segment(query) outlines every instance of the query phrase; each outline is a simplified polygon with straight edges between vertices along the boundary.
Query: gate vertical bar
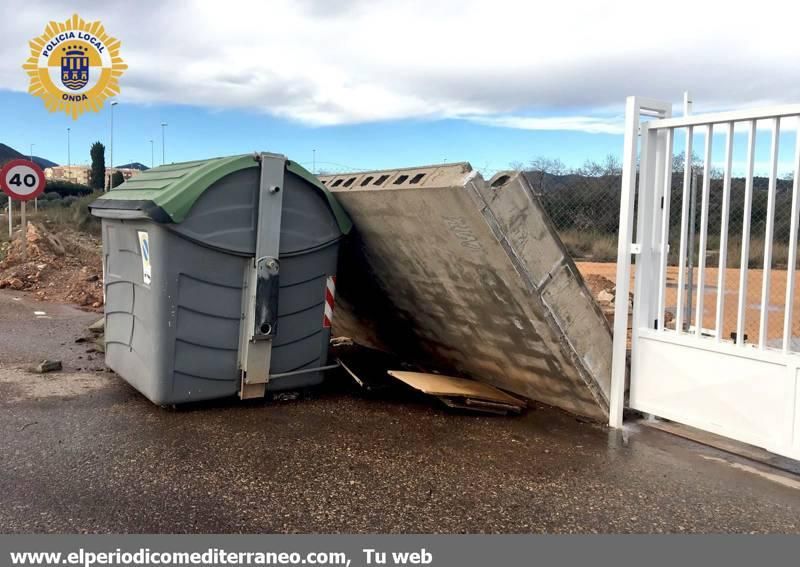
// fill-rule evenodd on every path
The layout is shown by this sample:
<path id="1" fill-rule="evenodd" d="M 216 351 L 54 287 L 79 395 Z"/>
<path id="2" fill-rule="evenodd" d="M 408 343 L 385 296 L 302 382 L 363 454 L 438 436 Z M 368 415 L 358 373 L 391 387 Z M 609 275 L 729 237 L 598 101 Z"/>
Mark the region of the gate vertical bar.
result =
<path id="1" fill-rule="evenodd" d="M 768 313 L 770 293 L 774 227 L 776 185 L 779 150 L 780 118 L 772 119 L 772 141 L 771 145 L 767 211 L 764 250 L 764 262 L 762 278 L 762 290 L 759 332 L 759 349 L 765 349 L 768 337 Z"/>
<path id="2" fill-rule="evenodd" d="M 708 124 L 705 145 L 704 169 L 701 202 L 701 212 L 700 235 L 698 255 L 698 270 L 697 293 L 695 324 L 695 334 L 698 338 L 702 333 L 704 309 L 705 270 L 706 262 L 707 240 L 709 208 L 710 180 L 713 138 L 713 124 Z"/>
<path id="3" fill-rule="evenodd" d="M 722 204 L 720 236 L 719 270 L 717 288 L 716 321 L 715 325 L 717 342 L 721 342 L 724 329 L 724 303 L 726 279 L 730 205 L 731 178 L 733 147 L 734 122 L 730 122 L 727 127 Z"/>
<path id="4" fill-rule="evenodd" d="M 649 129 L 645 122 L 641 127 L 641 145 L 639 165 L 639 179 L 637 195 L 637 207 L 641 213 L 636 230 L 636 236 L 639 253 L 636 259 L 634 275 L 634 295 L 631 344 L 632 353 L 637 350 L 639 329 L 652 329 L 653 296 L 652 291 L 653 283 L 654 255 L 651 225 L 654 221 L 653 216 L 653 201 L 655 200 L 659 133 L 658 129 Z M 637 367 L 637 360 L 632 355 L 631 362 L 631 377 L 630 392 L 633 397 L 635 384 L 634 377 Z"/>
<path id="5" fill-rule="evenodd" d="M 687 263 L 686 269 L 687 276 L 686 294 L 687 298 L 685 312 L 685 317 L 690 327 L 693 308 L 694 270 L 695 243 L 696 229 L 696 218 L 698 182 L 698 173 L 693 168 L 691 180 L 690 193 L 688 238 Z"/>
<path id="6" fill-rule="evenodd" d="M 648 257 L 647 261 L 652 263 L 652 269 L 647 270 L 647 278 L 641 283 L 646 293 L 643 304 L 646 305 L 646 312 L 642 315 L 650 328 L 658 329 L 658 320 L 664 318 L 658 315 L 659 283 L 660 270 L 657 266 L 660 262 L 661 249 L 660 245 L 661 225 L 663 218 L 661 209 L 663 201 L 664 187 L 664 163 L 666 159 L 666 144 L 667 134 L 666 130 L 656 130 L 656 135 L 653 139 L 655 146 L 653 177 L 649 199 L 650 207 L 644 226 L 648 227 L 649 233 L 648 238 L 650 245 L 646 252 Z"/>
<path id="7" fill-rule="evenodd" d="M 666 273 L 669 248 L 669 231 L 672 173 L 672 169 L 674 134 L 674 128 L 669 128 L 666 133 L 665 152 L 665 160 L 663 165 L 664 187 L 663 193 L 660 244 L 660 261 L 658 281 L 658 305 L 657 309 L 658 325 L 658 330 L 664 330 L 666 282 Z"/>
<path id="8" fill-rule="evenodd" d="M 626 377 L 627 355 L 627 340 L 628 302 L 630 287 L 631 247 L 636 180 L 636 168 L 638 152 L 638 136 L 640 117 L 639 109 L 636 97 L 627 97 L 626 102 L 626 113 L 624 139 L 623 166 L 621 184 L 620 207 L 620 219 L 619 223 L 615 305 L 611 382 L 609 400 L 609 426 L 619 429 L 622 425 Z"/>
<path id="9" fill-rule="evenodd" d="M 677 306 L 676 321 L 676 332 L 683 332 L 684 318 L 685 287 L 686 283 L 685 271 L 687 251 L 687 236 L 689 216 L 689 206 L 692 178 L 693 127 L 689 126 L 686 131 L 685 156 L 681 218 L 679 259 L 678 272 Z"/>
<path id="10" fill-rule="evenodd" d="M 788 257 L 784 323 L 783 336 L 783 353 L 788 353 L 792 350 L 793 326 L 793 305 L 795 289 L 795 278 L 798 231 L 798 201 L 800 190 L 800 128 L 798 128 L 796 140 L 794 160 L 794 173 L 792 195 L 789 249 Z"/>
<path id="11" fill-rule="evenodd" d="M 741 243 L 740 278 L 737 311 L 736 345 L 744 345 L 747 297 L 747 289 L 749 269 L 749 255 L 753 186 L 754 162 L 757 127 L 757 121 L 753 119 L 750 123 L 750 130 L 748 134 L 748 145 L 746 163 L 744 204 L 743 211 L 743 225 Z"/>

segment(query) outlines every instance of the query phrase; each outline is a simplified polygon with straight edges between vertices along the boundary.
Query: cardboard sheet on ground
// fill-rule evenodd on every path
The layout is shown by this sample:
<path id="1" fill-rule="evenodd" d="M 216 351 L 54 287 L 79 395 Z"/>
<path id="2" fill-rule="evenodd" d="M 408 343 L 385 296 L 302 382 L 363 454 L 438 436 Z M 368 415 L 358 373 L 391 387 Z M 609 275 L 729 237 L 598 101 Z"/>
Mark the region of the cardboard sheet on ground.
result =
<path id="1" fill-rule="evenodd" d="M 432 370 L 482 380 L 519 395 L 600 420 L 607 419 L 612 345 L 610 329 L 550 222 L 532 188 L 522 174 L 504 173 L 486 181 L 465 162 L 440 166 L 379 171 L 320 177 L 354 221 L 355 231 L 341 246 L 333 334 L 350 337 L 356 342 L 396 354 L 404 360 Z"/>
<path id="2" fill-rule="evenodd" d="M 511 411 L 518 413 L 527 405 L 524 401 L 514 397 L 493 386 L 473 380 L 437 374 L 389 370 L 389 375 L 426 394 L 440 398 L 449 406 L 477 410 L 493 410 L 492 413 L 504 413 Z M 463 403 L 453 402 L 453 398 L 457 400 L 463 400 Z"/>

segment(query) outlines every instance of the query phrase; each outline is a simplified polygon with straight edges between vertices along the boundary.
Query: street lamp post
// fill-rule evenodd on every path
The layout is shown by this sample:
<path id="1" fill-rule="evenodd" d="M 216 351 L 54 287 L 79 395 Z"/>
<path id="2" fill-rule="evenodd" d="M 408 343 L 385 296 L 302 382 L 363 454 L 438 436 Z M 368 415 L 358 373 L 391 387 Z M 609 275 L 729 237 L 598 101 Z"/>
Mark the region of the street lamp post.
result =
<path id="1" fill-rule="evenodd" d="M 161 122 L 162 140 L 162 165 L 166 164 L 165 163 L 165 127 L 169 125 L 165 122 Z"/>
<path id="2" fill-rule="evenodd" d="M 152 139 L 150 139 L 151 151 L 151 168 L 155 167 L 154 166 L 154 140 Z"/>
<path id="3" fill-rule="evenodd" d="M 110 103 L 111 109 L 111 123 L 110 146 L 110 160 L 109 175 L 108 188 L 110 189 L 112 184 L 113 176 L 113 152 L 114 130 L 114 108 L 118 103 L 118 101 L 113 101 Z"/>
<path id="4" fill-rule="evenodd" d="M 67 141 L 68 163 L 67 168 L 68 166 L 68 170 L 67 174 L 70 175 L 71 173 L 71 164 L 70 143 L 70 134 L 71 128 L 67 126 Z"/>

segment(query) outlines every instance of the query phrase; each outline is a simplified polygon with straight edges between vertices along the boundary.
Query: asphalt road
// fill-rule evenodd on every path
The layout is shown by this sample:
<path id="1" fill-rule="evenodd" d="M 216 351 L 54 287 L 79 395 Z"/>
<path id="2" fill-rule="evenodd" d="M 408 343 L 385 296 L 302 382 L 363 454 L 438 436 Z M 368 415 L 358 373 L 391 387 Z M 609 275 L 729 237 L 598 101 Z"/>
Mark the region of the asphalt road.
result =
<path id="1" fill-rule="evenodd" d="M 0 532 L 361 532 L 800 532 L 800 478 L 650 429 L 635 429 L 622 436 L 550 408 L 538 407 L 519 417 L 487 417 L 453 413 L 417 397 L 370 398 L 357 393 L 342 376 L 307 400 L 246 404 L 233 400 L 170 411 L 154 406 L 115 375 L 102 371 L 102 361 L 83 344 L 74 342 L 97 316 L 69 308 L 30 301 L 23 294 L 0 291 Z M 66 371 L 41 376 L 24 369 L 39 358 L 62 358 Z"/>

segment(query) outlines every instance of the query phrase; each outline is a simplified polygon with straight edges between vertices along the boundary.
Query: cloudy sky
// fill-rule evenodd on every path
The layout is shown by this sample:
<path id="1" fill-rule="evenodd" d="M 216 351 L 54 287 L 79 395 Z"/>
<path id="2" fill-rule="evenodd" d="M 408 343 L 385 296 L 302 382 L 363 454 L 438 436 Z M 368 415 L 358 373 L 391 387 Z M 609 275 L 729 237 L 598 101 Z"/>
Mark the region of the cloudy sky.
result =
<path id="1" fill-rule="evenodd" d="M 795 36 L 800 9 L 796 3 L 763 1 L 748 5 L 677 1 L 667 4 L 562 0 L 544 3 L 503 0 L 333 0 L 174 2 L 0 2 L 4 32 L 0 37 L 0 140 L 26 153 L 33 142 L 35 154 L 66 162 L 66 127 L 72 128 L 73 163 L 88 159 L 87 145 L 96 138 L 108 142 L 110 121 L 108 106 L 100 115 L 85 115 L 76 121 L 46 112 L 41 102 L 26 94 L 27 77 L 20 67 L 28 54 L 28 43 L 51 20 L 64 20 L 76 12 L 86 19 L 103 21 L 108 32 L 122 40 L 122 55 L 128 64 L 115 114 L 115 162 L 136 160 L 150 165 L 152 138 L 155 163 L 161 159 L 160 122 L 167 121 L 167 162 L 260 149 L 279 151 L 309 165 L 316 149 L 317 169 L 335 170 L 468 160 L 481 169 L 494 170 L 543 154 L 573 165 L 621 152 L 622 113 L 625 95 L 638 94 L 674 102 L 677 113 L 683 90 L 692 90 L 696 112 L 782 102 L 800 102 L 800 45 Z"/>

